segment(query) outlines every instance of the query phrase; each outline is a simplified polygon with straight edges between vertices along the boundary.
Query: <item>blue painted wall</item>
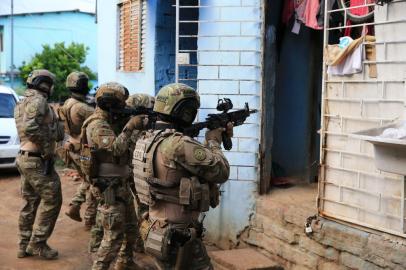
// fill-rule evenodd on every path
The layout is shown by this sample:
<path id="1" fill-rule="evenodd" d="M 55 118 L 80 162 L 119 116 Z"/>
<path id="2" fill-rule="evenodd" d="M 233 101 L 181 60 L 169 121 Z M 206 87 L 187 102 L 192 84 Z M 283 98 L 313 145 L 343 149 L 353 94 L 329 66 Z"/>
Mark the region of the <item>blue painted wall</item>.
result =
<path id="1" fill-rule="evenodd" d="M 98 22 L 97 29 L 98 55 L 99 60 L 98 65 L 99 83 L 111 81 L 116 81 L 126 86 L 131 93 L 147 93 L 155 96 L 155 43 L 156 35 L 155 33 L 157 0 L 152 0 L 147 1 L 147 21 L 146 30 L 145 63 L 144 71 L 138 72 L 123 72 L 117 70 L 117 55 L 119 50 L 118 45 L 118 17 L 117 0 L 104 0 L 98 6 Z"/>
<path id="2" fill-rule="evenodd" d="M 64 42 L 69 45 L 72 42 L 82 43 L 89 47 L 89 50 L 85 64 L 90 67 L 93 71 L 97 72 L 97 46 L 95 16 L 91 14 L 76 12 L 62 12 L 60 13 L 50 13 L 26 15 L 19 15 L 14 17 L 14 64 L 17 68 L 21 65 L 23 61 L 28 61 L 37 53 L 42 51 L 42 44 L 53 44 L 59 42 Z M 11 65 L 11 37 L 10 16 L 0 17 L 0 25 L 4 25 L 4 52 L 1 56 L 1 72 L 3 73 L 9 70 Z"/>
<path id="3" fill-rule="evenodd" d="M 171 1 L 164 0 L 158 5 L 157 10 L 156 32 L 155 51 L 155 88 L 157 92 L 163 85 L 175 82 L 175 58 L 176 18 L 175 20 L 176 10 L 172 5 Z"/>
<path id="4" fill-rule="evenodd" d="M 235 1 L 231 0 L 202 0 L 201 5 L 217 6 L 213 8 L 201 8 L 199 16 L 201 21 L 215 21 L 200 23 L 198 46 L 199 51 L 198 58 L 199 63 L 198 72 L 198 89 L 201 96 L 201 109 L 199 113 L 199 120 L 203 120 L 209 112 L 214 112 L 218 98 L 229 97 L 233 102 L 235 108 L 243 108 L 245 102 L 249 102 L 251 108 L 260 108 L 261 54 L 261 8 L 260 1 L 254 0 Z M 256 114 L 250 117 L 245 124 L 234 129 L 233 150 L 224 152 L 231 166 L 231 173 L 229 181 L 222 186 L 223 193 L 220 206 L 215 209 L 211 209 L 205 222 L 207 229 L 207 238 L 225 248 L 238 244 L 238 237 L 249 224 L 251 215 L 255 210 L 255 203 L 257 194 L 259 177 L 258 168 L 258 156 L 260 132 L 260 115 Z"/>

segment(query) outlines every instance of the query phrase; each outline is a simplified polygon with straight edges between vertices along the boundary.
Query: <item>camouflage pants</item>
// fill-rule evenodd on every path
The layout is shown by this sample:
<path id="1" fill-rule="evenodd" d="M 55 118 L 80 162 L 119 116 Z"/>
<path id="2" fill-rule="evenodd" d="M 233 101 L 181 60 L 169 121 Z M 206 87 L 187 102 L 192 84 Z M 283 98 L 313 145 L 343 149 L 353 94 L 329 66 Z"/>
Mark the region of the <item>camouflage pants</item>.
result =
<path id="1" fill-rule="evenodd" d="M 102 221 L 102 217 L 100 212 L 98 211 L 97 211 L 95 219 L 95 223 L 92 227 L 90 233 L 89 248 L 89 252 L 92 253 L 97 252 L 97 251 L 100 246 L 101 242 L 103 238 L 104 231 Z"/>
<path id="2" fill-rule="evenodd" d="M 117 261 L 126 264 L 132 262 L 133 256 L 133 248 L 137 234 L 137 229 L 138 227 L 134 204 L 131 202 L 122 202 L 121 200 L 112 205 L 107 205 L 101 204 L 98 208 L 98 215 L 102 223 L 104 232 L 102 241 L 96 254 L 96 258 L 92 266 L 92 270 L 107 270 L 113 260 L 117 257 Z"/>
<path id="3" fill-rule="evenodd" d="M 152 235 L 151 231 L 154 226 L 158 226 L 161 228 L 162 224 L 154 225 L 153 219 L 148 221 L 144 221 L 140 229 L 146 244 L 146 252 L 154 257 L 155 265 L 159 270 L 204 270 L 213 270 L 213 267 L 211 263 L 206 249 L 201 239 L 202 238 L 194 238 L 188 241 L 181 246 L 176 244 L 176 241 L 168 241 L 171 243 L 164 247 L 163 246 L 166 242 L 158 242 L 159 237 L 156 236 L 160 234 L 163 236 L 162 241 L 165 237 L 164 229 L 159 229 Z M 189 228 L 183 224 L 167 224 L 168 228 L 184 230 L 184 228 Z M 161 257 L 155 257 L 154 254 L 158 254 L 161 253 Z M 160 252 L 166 251 L 165 256 Z M 148 231 L 146 232 L 146 227 L 148 227 Z"/>
<path id="4" fill-rule="evenodd" d="M 52 233 L 61 208 L 62 200 L 61 184 L 59 177 L 53 167 L 49 175 L 43 175 L 44 168 L 44 164 L 42 159 L 38 157 L 30 157 L 26 155 L 18 155 L 17 160 L 17 166 L 21 176 L 21 188 L 22 196 L 25 202 L 21 210 L 19 219 L 20 247 L 25 248 L 30 241 L 34 243 L 45 243 Z M 35 227 L 33 226 L 36 218 L 37 221 Z"/>
<path id="5" fill-rule="evenodd" d="M 87 180 L 82 180 L 82 181 L 75 194 L 72 198 L 70 204 L 81 206 L 86 201 L 87 205 L 84 216 L 85 222 L 89 224 L 95 224 L 97 209 L 97 201 L 96 199 L 90 190 L 90 185 Z"/>

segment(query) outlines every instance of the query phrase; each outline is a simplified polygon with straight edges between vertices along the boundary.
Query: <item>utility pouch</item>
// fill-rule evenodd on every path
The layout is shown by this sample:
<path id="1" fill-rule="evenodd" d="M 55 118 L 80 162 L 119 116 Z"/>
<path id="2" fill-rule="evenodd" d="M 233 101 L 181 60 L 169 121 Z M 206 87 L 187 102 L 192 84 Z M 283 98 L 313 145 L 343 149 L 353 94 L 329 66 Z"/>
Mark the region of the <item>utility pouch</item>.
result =
<path id="1" fill-rule="evenodd" d="M 210 193 L 208 184 L 201 184 L 201 198 L 199 206 L 200 208 L 200 212 L 205 212 L 209 211 L 210 203 Z"/>
<path id="2" fill-rule="evenodd" d="M 148 232 L 145 242 L 145 249 L 146 253 L 151 255 L 162 261 L 167 261 L 171 258 L 170 253 L 171 245 L 170 247 L 171 232 L 167 223 L 162 223 L 158 220 L 153 223 Z"/>
<path id="3" fill-rule="evenodd" d="M 80 162 L 80 165 L 82 172 L 91 178 L 93 178 L 97 176 L 97 170 L 96 165 L 97 163 L 95 159 L 95 154 L 93 149 L 87 145 L 82 145 L 82 147 L 79 158 Z"/>
<path id="4" fill-rule="evenodd" d="M 187 206 L 190 204 L 191 200 L 191 182 L 189 178 L 181 178 L 180 182 L 179 191 L 179 202 L 181 205 L 185 205 Z"/>

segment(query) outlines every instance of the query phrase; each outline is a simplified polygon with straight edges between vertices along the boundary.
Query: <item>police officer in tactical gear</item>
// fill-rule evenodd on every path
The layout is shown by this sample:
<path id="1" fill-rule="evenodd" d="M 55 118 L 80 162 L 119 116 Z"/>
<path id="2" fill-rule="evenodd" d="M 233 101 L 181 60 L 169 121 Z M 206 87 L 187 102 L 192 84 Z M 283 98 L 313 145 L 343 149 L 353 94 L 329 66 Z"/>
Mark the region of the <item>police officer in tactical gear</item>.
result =
<path id="1" fill-rule="evenodd" d="M 86 96 L 90 90 L 88 85 L 89 77 L 83 72 L 74 71 L 68 75 L 66 81 L 66 87 L 71 93 L 71 98 L 67 99 L 62 107 L 61 106 L 58 110 L 59 119 L 63 121 L 66 137 L 62 149 L 59 151 L 66 165 L 72 167 L 78 171 L 82 179 L 82 182 L 72 199 L 67 212 L 65 213 L 72 219 L 80 222 L 82 219 L 80 216 L 80 210 L 81 204 L 87 200 L 88 206 L 85 213 L 85 225 L 89 230 L 95 222 L 96 210 L 96 201 L 88 190 L 90 185 L 80 167 L 79 153 L 81 148 L 80 141 L 81 127 L 84 122 L 94 111 L 93 107 L 92 107 L 86 103 Z"/>
<path id="2" fill-rule="evenodd" d="M 181 132 L 186 128 L 191 125 L 195 118 L 200 105 L 199 95 L 194 89 L 184 84 L 177 83 L 164 86 L 157 94 L 154 107 L 154 111 L 158 113 L 160 121 L 156 123 L 156 130 L 147 132 L 137 142 L 134 152 L 133 160 L 135 185 L 141 202 L 149 205 L 149 216 L 142 224 L 140 229 L 144 239 L 146 252 L 154 256 L 160 269 L 213 269 L 202 239 L 203 228 L 198 215 L 209 210 L 209 206 L 216 207 L 219 199 L 218 184 L 224 183 L 229 178 L 229 165 L 221 150 L 222 136 L 223 131 L 231 138 L 232 134 L 232 124 L 228 125 L 227 130 L 220 128 L 206 132 L 206 140 L 204 145 Z"/>
<path id="3" fill-rule="evenodd" d="M 58 255 L 57 251 L 48 246 L 47 241 L 53 231 L 62 203 L 61 183 L 53 165 L 56 142 L 62 140 L 64 136 L 63 127 L 59 122 L 56 115 L 47 102 L 53 91 L 55 75 L 46 70 L 34 70 L 28 77 L 25 98 L 16 105 L 14 113 L 17 128 L 20 139 L 20 149 L 17 159 L 17 166 L 21 176 L 21 186 L 22 196 L 25 202 L 21 210 L 19 220 L 19 234 L 20 238 L 17 258 L 36 255 L 46 259 L 55 259 Z M 36 219 L 35 231 L 33 229 L 33 224 Z"/>
<path id="4" fill-rule="evenodd" d="M 102 242 L 96 254 L 92 269 L 95 270 L 108 269 L 113 260 L 118 257 L 115 267 L 116 270 L 123 269 L 133 269 L 135 265 L 133 259 L 133 247 L 136 235 L 137 223 L 134 205 L 129 186 L 129 153 L 128 153 L 130 137 L 134 130 L 143 129 L 146 124 L 146 116 L 136 116 L 131 118 L 119 134 L 115 134 L 112 124 L 112 116 L 109 110 L 123 108 L 128 97 L 128 90 L 119 83 L 110 82 L 100 86 L 95 96 L 97 105 L 94 114 L 85 121 L 82 127 L 82 139 L 81 162 L 83 169 L 88 168 L 88 174 L 93 186 L 95 194 L 99 201 L 98 214 L 100 216 L 104 231 Z"/>
<path id="5" fill-rule="evenodd" d="M 130 174 L 130 179 L 129 184 L 137 204 L 137 220 L 140 221 L 140 217 L 144 213 L 148 211 L 148 206 L 141 204 L 138 198 L 134 185 L 132 173 L 132 165 L 131 161 L 135 145 L 143 130 L 134 129 L 132 133 L 129 140 L 129 161 L 130 159 L 129 165 L 131 169 Z M 147 94 L 137 93 L 139 94 L 134 94 L 128 97 L 126 101 L 126 108 L 131 109 L 137 109 L 141 107 L 147 109 L 152 109 L 153 107 L 155 98 Z M 96 252 L 100 245 L 103 235 L 103 226 L 101 220 L 100 215 L 97 215 L 96 224 L 92 227 L 91 232 L 91 238 L 89 244 L 89 252 Z M 129 118 L 116 119 L 118 118 L 114 116 L 114 122 L 112 126 L 114 130 L 122 130 L 126 123 L 128 122 Z M 144 252 L 144 246 L 138 230 L 138 226 L 135 228 L 137 232 L 135 243 L 135 252 Z"/>

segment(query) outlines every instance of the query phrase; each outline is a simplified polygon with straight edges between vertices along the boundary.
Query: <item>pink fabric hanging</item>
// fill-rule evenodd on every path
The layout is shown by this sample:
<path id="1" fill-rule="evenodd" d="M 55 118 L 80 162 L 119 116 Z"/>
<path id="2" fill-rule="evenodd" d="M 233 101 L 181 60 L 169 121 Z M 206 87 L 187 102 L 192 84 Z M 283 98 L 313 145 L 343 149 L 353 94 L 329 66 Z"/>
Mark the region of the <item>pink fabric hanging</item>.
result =
<path id="1" fill-rule="evenodd" d="M 309 0 L 294 0 L 294 6 L 296 13 L 296 19 L 304 23 L 306 22 L 305 14 L 307 2 Z"/>
<path id="2" fill-rule="evenodd" d="M 323 28 L 318 25 L 317 16 L 319 10 L 320 4 L 319 0 L 307 0 L 304 17 L 305 19 L 305 25 L 308 27 L 318 30 L 322 29 Z"/>

